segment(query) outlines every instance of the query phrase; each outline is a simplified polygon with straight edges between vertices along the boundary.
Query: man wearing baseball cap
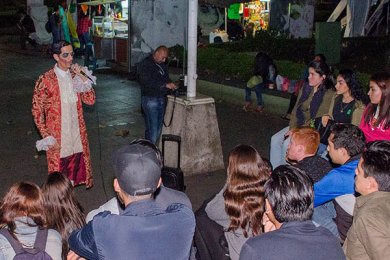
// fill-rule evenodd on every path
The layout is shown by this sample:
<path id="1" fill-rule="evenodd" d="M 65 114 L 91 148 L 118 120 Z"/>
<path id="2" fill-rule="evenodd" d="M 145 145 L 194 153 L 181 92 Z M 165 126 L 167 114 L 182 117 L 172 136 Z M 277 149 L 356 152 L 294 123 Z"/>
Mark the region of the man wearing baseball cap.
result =
<path id="1" fill-rule="evenodd" d="M 125 206 L 125 210 L 118 216 L 107 211 L 100 213 L 81 229 L 73 232 L 69 239 L 69 246 L 75 253 L 87 259 L 188 259 L 195 227 L 195 219 L 192 210 L 183 204 L 177 203 L 172 204 L 165 209 L 161 208 L 153 198 L 153 194 L 160 185 L 161 162 L 152 148 L 137 143 L 124 146 L 114 153 L 114 168 L 115 172 L 114 189 Z"/>

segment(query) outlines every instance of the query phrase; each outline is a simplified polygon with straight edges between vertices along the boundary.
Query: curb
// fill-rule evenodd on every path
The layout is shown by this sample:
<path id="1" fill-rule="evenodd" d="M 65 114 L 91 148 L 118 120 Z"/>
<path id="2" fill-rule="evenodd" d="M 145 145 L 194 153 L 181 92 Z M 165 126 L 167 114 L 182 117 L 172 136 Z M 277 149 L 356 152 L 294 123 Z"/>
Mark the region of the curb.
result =
<path id="1" fill-rule="evenodd" d="M 197 92 L 211 97 L 215 99 L 215 102 L 223 101 L 235 105 L 240 106 L 244 106 L 245 94 L 244 89 L 203 80 L 197 79 Z M 265 93 L 263 93 L 263 99 L 265 106 L 265 111 L 271 114 L 280 115 L 284 115 L 288 108 L 289 102 L 288 98 Z M 179 77 L 179 75 L 171 75 L 171 78 L 176 81 Z M 256 96 L 254 92 L 252 94 L 252 100 L 254 104 L 256 100 Z"/>

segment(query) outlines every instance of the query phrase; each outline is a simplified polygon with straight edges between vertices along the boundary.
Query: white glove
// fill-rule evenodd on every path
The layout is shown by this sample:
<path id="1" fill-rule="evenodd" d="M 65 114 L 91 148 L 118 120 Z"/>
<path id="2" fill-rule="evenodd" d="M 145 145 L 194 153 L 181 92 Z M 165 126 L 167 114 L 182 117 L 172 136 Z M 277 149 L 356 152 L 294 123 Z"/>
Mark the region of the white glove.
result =
<path id="1" fill-rule="evenodd" d="M 56 144 L 56 139 L 52 136 L 48 136 L 42 139 L 37 141 L 36 143 L 36 147 L 38 151 L 43 151 L 41 150 L 47 151 L 52 145 Z"/>

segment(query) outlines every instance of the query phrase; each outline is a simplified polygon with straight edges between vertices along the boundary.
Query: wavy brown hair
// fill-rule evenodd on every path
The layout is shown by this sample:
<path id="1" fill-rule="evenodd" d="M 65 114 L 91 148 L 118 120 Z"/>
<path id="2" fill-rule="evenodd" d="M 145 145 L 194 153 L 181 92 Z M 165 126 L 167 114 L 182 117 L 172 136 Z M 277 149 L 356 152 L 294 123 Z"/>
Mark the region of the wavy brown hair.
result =
<path id="1" fill-rule="evenodd" d="M 271 171 L 263 161 L 254 147 L 246 145 L 238 145 L 229 153 L 229 163 L 227 171 L 227 181 L 226 188 L 223 195 L 225 204 L 225 210 L 230 219 L 230 224 L 227 231 L 234 231 L 241 228 L 245 237 L 248 237 L 248 231 L 252 230 L 252 235 L 259 235 L 262 231 L 262 227 L 261 222 L 264 211 L 264 185 L 270 175 Z"/>
<path id="2" fill-rule="evenodd" d="M 12 234 L 16 229 L 15 220 L 16 218 L 25 216 L 31 218 L 38 227 L 46 227 L 46 222 L 45 213 L 43 205 L 43 198 L 42 193 L 40 189 L 36 184 L 29 182 L 19 182 L 12 185 L 4 197 L 1 203 L 0 210 L 0 224 L 1 228 L 8 227 Z"/>
<path id="3" fill-rule="evenodd" d="M 367 106 L 366 112 L 364 116 L 364 124 L 368 124 L 375 114 L 377 107 L 379 105 L 380 106 L 378 119 L 373 125 L 374 127 L 378 127 L 378 125 L 383 123 L 384 129 L 388 129 L 390 126 L 390 73 L 386 72 L 380 72 L 373 75 L 369 80 L 376 83 L 380 89 L 382 93 L 381 99 L 379 104 L 377 105 L 375 104 L 369 103 Z"/>
<path id="4" fill-rule="evenodd" d="M 67 177 L 58 172 L 50 173 L 46 182 L 42 187 L 48 227 L 56 230 L 61 234 L 63 246 L 63 254 L 67 255 L 68 249 L 68 243 L 67 243 L 70 233 L 74 230 L 79 229 L 85 225 L 85 217 L 81 206 L 74 196 L 73 190 L 73 186 Z"/>

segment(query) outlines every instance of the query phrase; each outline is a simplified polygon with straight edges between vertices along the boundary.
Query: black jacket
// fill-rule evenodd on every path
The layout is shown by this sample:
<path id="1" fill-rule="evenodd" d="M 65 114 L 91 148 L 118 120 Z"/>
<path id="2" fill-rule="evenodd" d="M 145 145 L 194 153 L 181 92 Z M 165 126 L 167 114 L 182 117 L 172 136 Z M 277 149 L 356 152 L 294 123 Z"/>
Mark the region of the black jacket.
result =
<path id="1" fill-rule="evenodd" d="M 157 64 L 154 60 L 152 54 L 139 63 L 137 70 L 140 86 L 141 84 L 141 95 L 151 97 L 164 97 L 168 92 L 168 90 L 165 85 L 171 81 L 169 77 L 167 65 L 165 63 Z"/>

